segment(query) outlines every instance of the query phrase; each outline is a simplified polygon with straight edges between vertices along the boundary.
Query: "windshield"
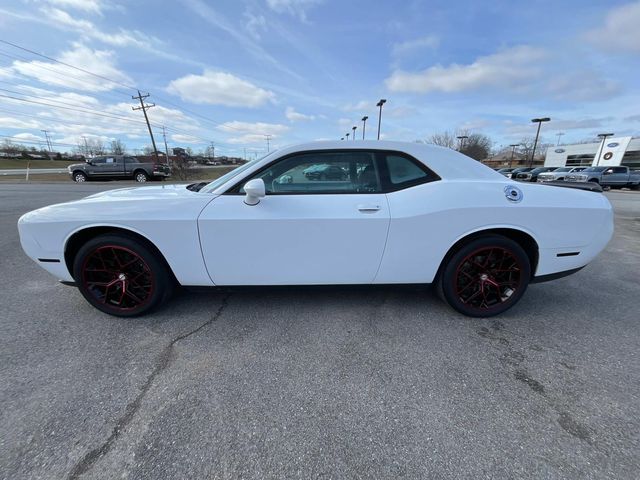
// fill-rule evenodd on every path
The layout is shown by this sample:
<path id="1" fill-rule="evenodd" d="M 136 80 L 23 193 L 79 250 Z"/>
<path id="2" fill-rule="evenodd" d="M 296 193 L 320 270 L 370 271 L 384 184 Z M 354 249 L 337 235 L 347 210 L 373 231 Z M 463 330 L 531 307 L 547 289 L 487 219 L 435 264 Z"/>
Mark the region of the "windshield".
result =
<path id="1" fill-rule="evenodd" d="M 562 167 L 564 168 L 559 168 L 553 171 L 556 172 L 567 172 L 571 171 L 571 168 L 570 168 Z"/>
<path id="2" fill-rule="evenodd" d="M 608 167 L 589 167 L 584 170 L 584 172 L 592 172 L 601 171 Z"/>
<path id="3" fill-rule="evenodd" d="M 207 184 L 200 192 L 209 193 L 213 191 L 225 183 L 256 164 L 261 161 L 265 158 L 277 152 L 274 151 L 264 156 L 250 161 L 241 166 L 236 168 L 216 179 Z"/>

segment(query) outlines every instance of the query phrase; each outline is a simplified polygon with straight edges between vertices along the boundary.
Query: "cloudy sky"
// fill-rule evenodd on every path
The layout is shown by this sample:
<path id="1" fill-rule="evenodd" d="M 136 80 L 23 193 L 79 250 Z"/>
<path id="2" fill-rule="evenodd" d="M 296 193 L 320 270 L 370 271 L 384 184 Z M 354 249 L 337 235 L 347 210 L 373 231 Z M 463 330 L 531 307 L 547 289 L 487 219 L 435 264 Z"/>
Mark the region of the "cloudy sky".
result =
<path id="1" fill-rule="evenodd" d="M 76 145 L 81 137 L 120 138 L 131 150 L 149 144 L 141 112 L 131 110 L 133 89 L 141 88 L 157 106 L 148 111 L 155 133 L 162 139 L 161 125 L 165 126 L 169 145 L 202 149 L 213 140 L 219 152 L 233 154 L 265 150 L 265 134 L 275 146 L 316 139 L 338 139 L 357 124 L 360 139 L 362 115 L 368 115 L 367 138 L 375 134 L 378 98 L 389 99 L 383 110 L 382 132 L 385 138 L 414 141 L 443 130 L 465 129 L 490 135 L 498 148 L 535 133 L 531 117 L 550 116 L 553 121 L 543 126 L 544 140 L 555 143 L 557 132 L 564 132 L 563 142 L 579 141 L 603 131 L 632 135 L 640 133 L 640 2 L 579 0 L 553 1 L 447 1 L 223 0 L 181 0 L 170 2 L 99 0 L 0 0 L 0 39 L 98 75 L 94 76 L 0 42 L 0 135 L 34 142 L 42 138 L 42 129 L 48 130 L 55 143 Z"/>

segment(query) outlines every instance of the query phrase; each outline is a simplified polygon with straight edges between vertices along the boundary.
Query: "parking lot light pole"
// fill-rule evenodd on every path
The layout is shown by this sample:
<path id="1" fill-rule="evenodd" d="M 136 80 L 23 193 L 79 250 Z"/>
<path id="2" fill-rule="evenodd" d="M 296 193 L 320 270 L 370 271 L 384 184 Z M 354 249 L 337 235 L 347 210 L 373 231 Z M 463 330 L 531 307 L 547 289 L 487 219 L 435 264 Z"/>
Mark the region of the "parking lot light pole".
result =
<path id="1" fill-rule="evenodd" d="M 380 108 L 379 109 L 378 129 L 377 134 L 377 140 L 381 139 L 380 138 L 381 120 L 382 108 L 384 104 L 385 104 L 387 100 L 385 99 L 380 99 L 380 101 L 375 105 Z"/>
<path id="2" fill-rule="evenodd" d="M 340 140 L 343 141 L 344 141 L 345 138 L 343 137 L 342 136 Z"/>
<path id="3" fill-rule="evenodd" d="M 362 118 L 363 126 L 362 135 L 362 139 L 365 140 L 366 120 L 367 122 L 368 116 L 363 116 Z"/>
<path id="4" fill-rule="evenodd" d="M 519 144 L 511 144 L 510 147 L 512 147 L 511 158 L 510 157 L 509 168 L 513 167 L 512 166 L 513 158 L 514 156 L 515 148 L 519 146 Z"/>
<path id="5" fill-rule="evenodd" d="M 606 138 L 610 137 L 614 135 L 614 133 L 601 133 L 603 134 L 598 134 L 597 136 L 602 139 L 602 140 L 598 154 L 597 163 L 596 161 L 596 166 L 598 166 L 600 161 Z"/>
<path id="6" fill-rule="evenodd" d="M 345 135 L 347 142 L 349 139 L 350 134 L 348 131 Z"/>
<path id="7" fill-rule="evenodd" d="M 538 123 L 537 131 L 536 136 L 534 142 L 532 154 L 531 159 L 528 167 L 532 167 L 535 155 L 536 148 L 539 136 L 540 129 L 543 122 L 547 122 L 551 120 L 549 117 L 544 117 L 542 118 L 535 118 L 530 121 L 533 123 Z"/>
<path id="8" fill-rule="evenodd" d="M 462 150 L 464 146 L 464 141 L 469 138 L 469 137 L 465 135 L 455 137 L 459 140 L 459 151 L 463 151 Z"/>
<path id="9" fill-rule="evenodd" d="M 352 128 L 353 132 L 352 139 L 354 142 L 356 138 L 356 132 L 357 126 L 353 126 Z"/>

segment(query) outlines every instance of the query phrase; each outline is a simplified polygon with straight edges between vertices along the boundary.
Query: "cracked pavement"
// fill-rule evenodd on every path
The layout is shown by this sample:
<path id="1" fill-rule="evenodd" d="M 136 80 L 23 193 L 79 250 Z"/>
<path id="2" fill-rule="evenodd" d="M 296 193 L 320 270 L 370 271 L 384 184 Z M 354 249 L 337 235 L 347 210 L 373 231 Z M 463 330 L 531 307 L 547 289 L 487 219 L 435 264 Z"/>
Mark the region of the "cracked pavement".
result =
<path id="1" fill-rule="evenodd" d="M 616 210 L 616 236 L 601 257 L 582 271 L 559 281 L 531 286 L 520 304 L 501 317 L 477 321 L 456 315 L 427 290 L 416 288 L 282 288 L 223 291 L 184 291 L 157 313 L 135 320 L 111 318 L 91 308 L 75 289 L 62 286 L 20 252 L 15 222 L 22 212 L 118 186 L 114 184 L 0 185 L 0 269 L 5 286 L 0 291 L 0 479 L 63 478 L 112 479 L 225 478 L 518 478 L 635 479 L 640 468 L 640 329 L 637 300 L 640 296 L 640 193 L 608 192 Z"/>

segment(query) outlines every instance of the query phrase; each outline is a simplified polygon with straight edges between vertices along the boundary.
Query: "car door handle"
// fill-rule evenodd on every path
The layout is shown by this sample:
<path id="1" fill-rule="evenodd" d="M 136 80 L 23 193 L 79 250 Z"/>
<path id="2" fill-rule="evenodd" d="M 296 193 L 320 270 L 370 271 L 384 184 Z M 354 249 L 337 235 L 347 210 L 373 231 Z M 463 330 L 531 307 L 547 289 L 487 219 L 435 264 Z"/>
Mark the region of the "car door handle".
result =
<path id="1" fill-rule="evenodd" d="M 358 207 L 357 207 L 360 212 L 367 213 L 375 212 L 380 210 L 382 208 L 378 205 L 358 205 Z"/>

